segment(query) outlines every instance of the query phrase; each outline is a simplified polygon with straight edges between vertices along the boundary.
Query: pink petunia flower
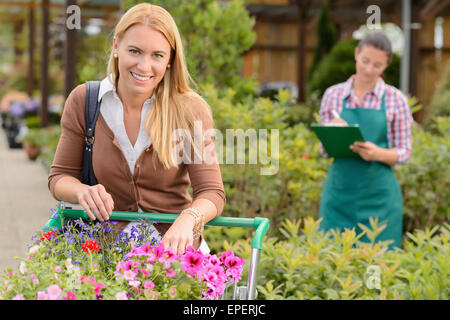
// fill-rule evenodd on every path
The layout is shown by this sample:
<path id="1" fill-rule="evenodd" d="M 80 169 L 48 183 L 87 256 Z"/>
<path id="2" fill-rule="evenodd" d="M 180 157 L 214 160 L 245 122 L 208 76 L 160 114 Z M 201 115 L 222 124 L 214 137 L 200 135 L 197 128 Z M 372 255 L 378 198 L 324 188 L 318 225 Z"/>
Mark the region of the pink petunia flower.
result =
<path id="1" fill-rule="evenodd" d="M 178 256 L 176 255 L 178 254 L 173 253 L 171 248 L 169 246 L 168 250 L 165 251 L 165 255 L 167 256 L 167 260 L 171 262 L 173 262 L 177 261 Z"/>
<path id="2" fill-rule="evenodd" d="M 16 296 L 11 299 L 13 300 L 25 300 L 24 296 L 23 294 L 20 294 L 16 295 Z"/>
<path id="3" fill-rule="evenodd" d="M 76 300 L 76 296 L 73 292 L 69 291 L 65 294 L 67 295 L 62 299 L 65 300 Z"/>
<path id="4" fill-rule="evenodd" d="M 145 281 L 143 287 L 144 285 L 144 288 L 149 290 L 153 289 L 155 285 L 154 284 L 152 281 Z"/>
<path id="5" fill-rule="evenodd" d="M 234 253 L 230 250 L 226 250 L 228 251 L 223 252 L 220 257 L 219 259 L 223 264 L 225 260 L 225 259 L 229 257 L 233 257 L 234 255 Z"/>
<path id="6" fill-rule="evenodd" d="M 166 276 L 169 277 L 175 277 L 176 275 L 176 274 L 175 270 L 171 269 L 166 269 Z"/>
<path id="7" fill-rule="evenodd" d="M 157 246 L 153 247 L 153 253 L 156 259 L 158 259 L 162 257 L 165 251 L 164 250 L 164 246 L 162 242 L 161 241 L 160 246 Z"/>
<path id="8" fill-rule="evenodd" d="M 136 277 L 136 273 L 135 272 L 131 270 L 126 270 L 128 271 L 125 271 L 123 276 L 125 280 L 132 281 Z"/>
<path id="9" fill-rule="evenodd" d="M 204 258 L 201 252 L 199 251 L 192 251 L 192 250 L 188 248 L 193 246 L 189 246 L 186 251 L 181 257 L 182 261 L 182 269 L 183 271 L 187 271 L 190 276 L 199 275 L 197 274 L 201 273 L 202 267 L 202 265 Z"/>
<path id="10" fill-rule="evenodd" d="M 151 263 L 149 264 L 154 264 L 156 261 L 156 257 L 152 254 L 147 258 L 147 262 Z"/>
<path id="11" fill-rule="evenodd" d="M 96 282 L 94 277 L 90 276 L 89 277 L 84 275 L 85 276 L 83 276 L 77 281 L 82 282 L 87 285 L 90 284 L 95 284 Z"/>
<path id="12" fill-rule="evenodd" d="M 177 288 L 175 287 L 173 287 L 169 289 L 169 297 L 174 298 L 176 297 L 177 293 Z"/>
<path id="13" fill-rule="evenodd" d="M 221 263 L 221 262 L 217 256 L 215 255 L 212 255 L 208 256 L 207 260 L 210 264 L 215 265 L 220 265 Z"/>
<path id="14" fill-rule="evenodd" d="M 37 300 L 48 300 L 48 296 L 46 292 L 44 291 L 39 291 L 37 294 Z"/>
<path id="15" fill-rule="evenodd" d="M 59 300 L 62 292 L 61 288 L 57 285 L 50 285 L 47 290 L 47 292 L 49 300 Z"/>
<path id="16" fill-rule="evenodd" d="M 166 269 L 170 268 L 171 263 L 172 262 L 163 257 L 162 257 L 158 259 L 160 262 L 164 264 Z"/>
<path id="17" fill-rule="evenodd" d="M 101 283 L 95 283 L 95 287 L 94 292 L 97 294 L 99 294 L 101 289 L 104 289 L 105 287 L 105 285 Z"/>
<path id="18" fill-rule="evenodd" d="M 149 244 L 151 243 L 146 243 L 140 246 L 140 248 L 141 252 L 146 255 L 148 255 L 152 253 L 153 248 L 154 247 Z"/>
<path id="19" fill-rule="evenodd" d="M 116 300 L 128 300 L 128 297 L 126 292 L 119 292 L 118 294 L 117 292 L 115 296 Z"/>
<path id="20" fill-rule="evenodd" d="M 228 268 L 232 268 L 239 267 L 245 263 L 245 259 L 234 256 L 227 256 L 224 261 L 224 265 Z"/>
<path id="21" fill-rule="evenodd" d="M 151 276 L 150 275 L 147 270 L 143 269 L 140 269 L 140 273 L 141 272 L 143 276 L 147 277 Z"/>

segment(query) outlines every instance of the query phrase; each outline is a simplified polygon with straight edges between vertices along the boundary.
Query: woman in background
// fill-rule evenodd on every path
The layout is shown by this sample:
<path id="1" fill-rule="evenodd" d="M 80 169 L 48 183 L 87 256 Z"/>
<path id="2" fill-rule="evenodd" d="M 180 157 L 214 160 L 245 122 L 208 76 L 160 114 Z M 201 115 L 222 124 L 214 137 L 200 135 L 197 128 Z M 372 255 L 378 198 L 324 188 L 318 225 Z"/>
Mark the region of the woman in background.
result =
<path id="1" fill-rule="evenodd" d="M 381 76 L 391 61 L 392 53 L 390 40 L 382 33 L 372 33 L 361 40 L 355 50 L 356 72 L 345 82 L 333 86 L 327 89 L 322 99 L 320 114 L 322 124 L 359 124 L 365 142 L 356 142 L 350 148 L 359 154 L 360 158 L 336 158 L 331 166 L 323 189 L 320 203 L 319 216 L 322 220 L 321 229 L 325 230 L 334 229 L 355 228 L 358 233 L 363 232 L 357 225 L 362 224 L 370 227 L 369 218 L 378 218 L 378 223 L 387 222 L 386 227 L 377 238 L 377 241 L 391 240 L 390 248 L 401 247 L 402 231 L 402 196 L 400 187 L 394 175 L 392 167 L 399 164 L 406 164 L 410 158 L 412 144 L 411 131 L 412 117 L 407 98 L 401 91 L 385 83 Z M 361 240 L 368 241 L 365 235 Z"/>

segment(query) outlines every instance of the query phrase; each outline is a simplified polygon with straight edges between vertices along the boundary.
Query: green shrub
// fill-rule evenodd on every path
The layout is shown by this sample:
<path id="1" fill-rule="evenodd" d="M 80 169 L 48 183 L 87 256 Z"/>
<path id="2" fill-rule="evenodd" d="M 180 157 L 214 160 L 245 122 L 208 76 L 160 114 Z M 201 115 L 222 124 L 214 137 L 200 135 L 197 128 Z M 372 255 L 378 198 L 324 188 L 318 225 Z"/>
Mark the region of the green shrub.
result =
<path id="1" fill-rule="evenodd" d="M 330 18 L 329 9 L 329 4 L 328 0 L 322 2 L 320 14 L 317 26 L 317 44 L 315 48 L 313 59 L 309 68 L 308 73 L 308 79 L 310 78 L 319 63 L 328 53 L 337 41 L 338 37 L 336 28 Z"/>
<path id="2" fill-rule="evenodd" d="M 272 300 L 283 299 L 333 299 L 439 299 L 448 300 L 450 292 L 449 274 L 450 268 L 448 262 L 450 258 L 449 242 L 450 228 L 448 224 L 408 234 L 408 239 L 403 242 L 403 249 L 388 251 L 386 242 L 365 243 L 358 240 L 362 235 L 348 229 L 341 233 L 319 231 L 319 222 L 310 217 L 301 220 L 284 220 L 281 230 L 283 238 L 270 238 L 264 241 L 261 256 L 258 279 L 258 299 L 268 299 Z M 227 250 L 232 250 L 238 255 L 248 259 L 251 251 L 251 240 L 247 239 L 232 243 L 224 240 L 223 247 Z M 383 227 L 372 221 L 373 228 L 366 231 L 370 238 L 374 237 L 377 231 Z M 248 264 L 245 265 L 244 280 L 248 275 Z"/>
<path id="3" fill-rule="evenodd" d="M 419 228 L 423 228 L 442 223 L 450 220 L 450 209 L 449 205 L 450 193 L 450 168 L 447 163 L 450 163 L 450 117 L 435 118 L 437 134 L 432 134 L 426 131 L 416 124 L 414 124 L 412 129 L 413 137 L 413 147 L 411 157 L 408 164 L 395 167 L 395 173 L 401 186 L 402 190 L 404 204 L 403 209 L 404 217 L 404 230 L 408 231 Z"/>

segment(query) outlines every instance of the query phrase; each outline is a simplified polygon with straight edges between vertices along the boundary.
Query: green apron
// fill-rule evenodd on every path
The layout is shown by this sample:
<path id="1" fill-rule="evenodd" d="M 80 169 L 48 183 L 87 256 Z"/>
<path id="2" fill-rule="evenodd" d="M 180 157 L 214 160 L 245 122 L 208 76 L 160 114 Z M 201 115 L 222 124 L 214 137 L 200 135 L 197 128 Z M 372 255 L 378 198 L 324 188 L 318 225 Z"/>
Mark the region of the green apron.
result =
<path id="1" fill-rule="evenodd" d="M 338 229 L 344 232 L 344 228 L 354 229 L 358 233 L 363 231 L 356 225 L 360 223 L 370 228 L 369 217 L 378 218 L 378 224 L 384 221 L 388 223 L 384 231 L 377 237 L 376 241 L 393 240 L 388 249 L 401 248 L 402 228 L 402 197 L 400 187 L 391 167 L 379 162 L 368 162 L 361 158 L 336 158 L 330 168 L 322 192 L 318 217 L 323 219 L 320 226 L 321 230 Z M 387 122 L 384 93 L 383 95 L 380 110 L 359 108 L 351 109 L 346 108 L 347 99 L 343 100 L 343 110 L 340 117 L 350 124 L 359 124 L 364 139 L 373 143 L 382 148 L 388 148 Z M 360 241 L 370 242 L 365 234 Z"/>

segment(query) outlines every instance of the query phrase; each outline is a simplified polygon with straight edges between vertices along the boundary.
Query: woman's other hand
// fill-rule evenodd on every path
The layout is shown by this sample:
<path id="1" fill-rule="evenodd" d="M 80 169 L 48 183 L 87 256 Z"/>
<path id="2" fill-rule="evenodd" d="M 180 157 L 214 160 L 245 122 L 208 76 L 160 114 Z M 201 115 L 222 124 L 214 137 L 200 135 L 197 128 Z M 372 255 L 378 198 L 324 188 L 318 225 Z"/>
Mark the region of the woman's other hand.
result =
<path id="1" fill-rule="evenodd" d="M 97 219 L 102 222 L 108 220 L 111 214 L 114 207 L 114 202 L 111 195 L 107 193 L 105 187 L 100 184 L 96 184 L 98 185 L 88 187 L 76 193 L 76 195 L 79 203 L 87 213 L 91 220 Z"/>
<path id="2" fill-rule="evenodd" d="M 368 141 L 364 142 L 357 142 L 353 143 L 350 147 L 351 150 L 357 153 L 366 161 L 378 161 L 378 155 L 380 147 L 373 143 Z"/>

